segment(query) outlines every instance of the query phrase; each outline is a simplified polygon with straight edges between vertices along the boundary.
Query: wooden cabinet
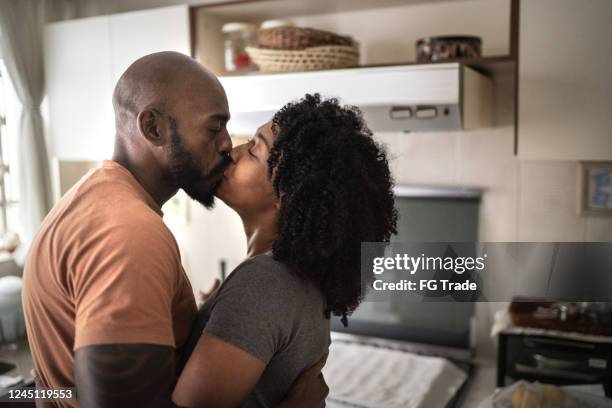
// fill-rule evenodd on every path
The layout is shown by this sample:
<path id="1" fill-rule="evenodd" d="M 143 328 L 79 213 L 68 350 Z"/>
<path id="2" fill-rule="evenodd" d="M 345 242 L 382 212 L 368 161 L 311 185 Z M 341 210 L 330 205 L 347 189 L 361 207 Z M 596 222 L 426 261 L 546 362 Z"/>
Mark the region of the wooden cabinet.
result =
<path id="1" fill-rule="evenodd" d="M 190 46 L 188 6 L 175 6 L 135 12 L 67 21 L 50 24 L 46 27 L 45 63 L 49 111 L 49 121 L 48 125 L 51 155 L 63 159 L 100 159 L 109 158 L 112 152 L 114 136 L 114 115 L 112 109 L 112 94 L 116 81 L 128 66 L 135 60 L 150 53 L 168 50 L 189 54 Z"/>
<path id="2" fill-rule="evenodd" d="M 612 38 L 612 2 L 605 0 L 576 1 L 572 0 L 521 1 L 520 12 L 518 134 L 518 155 L 522 159 L 567 160 L 612 160 L 612 80 L 610 42 Z"/>

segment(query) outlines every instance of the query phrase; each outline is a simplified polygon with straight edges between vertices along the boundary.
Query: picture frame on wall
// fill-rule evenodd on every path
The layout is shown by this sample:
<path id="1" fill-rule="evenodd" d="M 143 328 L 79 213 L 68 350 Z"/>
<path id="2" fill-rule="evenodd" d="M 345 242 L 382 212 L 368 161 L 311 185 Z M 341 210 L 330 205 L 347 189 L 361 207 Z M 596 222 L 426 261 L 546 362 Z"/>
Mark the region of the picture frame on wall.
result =
<path id="1" fill-rule="evenodd" d="M 579 215 L 588 215 L 607 216 L 612 217 L 612 161 L 610 162 L 581 162 L 579 166 L 579 173 L 578 177 L 579 183 L 578 193 L 579 209 Z"/>

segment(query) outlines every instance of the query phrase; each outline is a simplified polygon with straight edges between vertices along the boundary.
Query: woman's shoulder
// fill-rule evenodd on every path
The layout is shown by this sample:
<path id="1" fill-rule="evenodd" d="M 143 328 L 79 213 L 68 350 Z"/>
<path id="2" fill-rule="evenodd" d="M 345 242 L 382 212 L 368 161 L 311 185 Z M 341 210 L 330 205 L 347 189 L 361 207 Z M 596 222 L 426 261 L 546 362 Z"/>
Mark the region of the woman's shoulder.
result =
<path id="1" fill-rule="evenodd" d="M 277 296 L 287 295 L 294 298 L 312 295 L 315 290 L 309 282 L 293 273 L 290 267 L 283 263 L 275 259 L 271 253 L 265 253 L 250 258 L 242 262 L 228 277 L 226 284 L 232 286 L 248 287 L 251 293 L 266 294 L 266 293 L 273 294 Z"/>
<path id="2" fill-rule="evenodd" d="M 278 282 L 288 280 L 295 276 L 291 272 L 290 268 L 282 262 L 275 260 L 272 254 L 268 252 L 268 253 L 261 254 L 248 258 L 236 267 L 236 269 L 229 275 L 235 279 L 247 279 L 250 281 L 271 281 Z"/>

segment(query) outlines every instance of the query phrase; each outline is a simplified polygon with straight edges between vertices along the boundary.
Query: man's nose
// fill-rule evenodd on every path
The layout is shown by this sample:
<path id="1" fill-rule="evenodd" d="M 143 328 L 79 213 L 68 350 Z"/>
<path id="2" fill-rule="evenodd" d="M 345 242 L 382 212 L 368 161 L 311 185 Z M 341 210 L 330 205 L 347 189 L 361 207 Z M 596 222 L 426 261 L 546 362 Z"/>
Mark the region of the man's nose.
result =
<path id="1" fill-rule="evenodd" d="M 239 160 L 240 156 L 240 146 L 236 146 L 238 147 L 232 149 L 229 154 L 229 156 L 232 162 L 235 163 Z"/>
<path id="2" fill-rule="evenodd" d="M 232 149 L 232 142 L 228 131 L 224 130 L 223 134 L 219 136 L 219 143 L 217 147 L 218 152 L 223 155 L 229 155 Z"/>

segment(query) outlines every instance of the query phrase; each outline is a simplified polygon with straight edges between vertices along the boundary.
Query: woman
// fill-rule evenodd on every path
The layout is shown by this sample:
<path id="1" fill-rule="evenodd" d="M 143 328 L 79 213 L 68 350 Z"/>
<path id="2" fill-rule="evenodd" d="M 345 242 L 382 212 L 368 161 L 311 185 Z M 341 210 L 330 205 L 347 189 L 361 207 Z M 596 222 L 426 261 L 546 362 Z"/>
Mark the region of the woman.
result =
<path id="1" fill-rule="evenodd" d="M 196 344 L 175 388 L 174 399 L 179 406 L 233 407 L 269 407 L 277 405 L 284 397 L 298 374 L 326 354 L 330 341 L 330 315 L 340 316 L 345 326 L 349 314 L 357 307 L 362 297 L 360 267 L 360 243 L 366 241 L 387 241 L 395 230 L 396 219 L 391 178 L 385 153 L 374 141 L 357 108 L 340 107 L 336 99 L 322 100 L 318 94 L 287 105 L 276 113 L 272 121 L 261 127 L 253 139 L 231 151 L 233 163 L 226 171 L 216 195 L 239 214 L 243 222 L 248 248 L 247 260 L 238 266 L 201 309 L 201 321 L 195 329 Z"/>

